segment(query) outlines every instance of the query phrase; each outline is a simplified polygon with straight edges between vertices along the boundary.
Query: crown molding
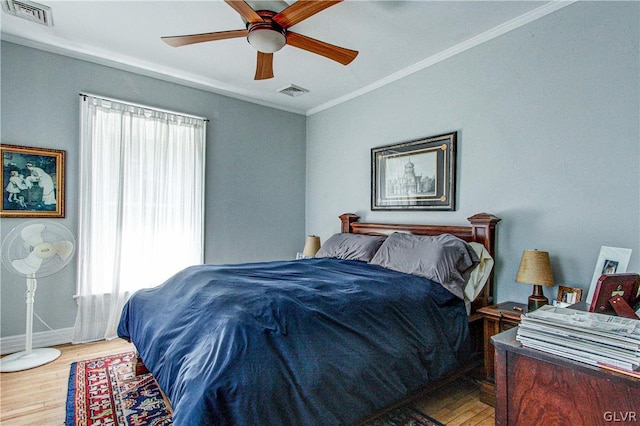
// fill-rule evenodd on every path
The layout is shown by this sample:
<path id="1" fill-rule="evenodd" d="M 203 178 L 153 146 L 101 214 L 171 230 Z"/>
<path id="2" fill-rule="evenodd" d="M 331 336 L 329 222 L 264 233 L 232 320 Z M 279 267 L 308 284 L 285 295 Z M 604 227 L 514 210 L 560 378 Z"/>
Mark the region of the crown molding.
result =
<path id="1" fill-rule="evenodd" d="M 356 98 L 427 68 L 493 39 L 557 11 L 576 2 L 577 0 L 571 1 L 553 1 L 493 28 L 487 31 L 425 59 L 411 66 L 399 71 L 350 93 L 308 110 L 306 115 L 309 116 L 319 112 Z"/>
<path id="2" fill-rule="evenodd" d="M 36 41 L 5 33 L 1 33 L 1 39 L 8 42 L 76 59 L 117 69 L 200 90 L 264 106 L 298 114 L 304 115 L 306 111 L 274 104 L 251 97 L 249 92 L 243 93 L 236 88 L 217 80 L 211 79 L 203 79 L 188 73 L 174 68 L 160 67 L 155 64 L 148 64 L 131 57 L 114 55 L 110 57 L 103 52 L 75 49 L 63 46 Z"/>
<path id="3" fill-rule="evenodd" d="M 303 110 L 285 107 L 251 97 L 250 92 L 244 92 L 217 80 L 211 79 L 203 79 L 185 72 L 171 68 L 160 68 L 156 65 L 145 63 L 134 58 L 119 56 L 110 57 L 97 51 L 73 49 L 63 46 L 43 43 L 4 33 L 1 34 L 1 39 L 10 42 L 41 50 L 146 76 L 173 83 L 284 111 L 309 116 L 354 99 L 413 74 L 498 37 L 566 7 L 578 0 L 568 1 L 551 1 L 537 8 L 423 60 L 415 64 L 352 92 L 307 110 Z"/>

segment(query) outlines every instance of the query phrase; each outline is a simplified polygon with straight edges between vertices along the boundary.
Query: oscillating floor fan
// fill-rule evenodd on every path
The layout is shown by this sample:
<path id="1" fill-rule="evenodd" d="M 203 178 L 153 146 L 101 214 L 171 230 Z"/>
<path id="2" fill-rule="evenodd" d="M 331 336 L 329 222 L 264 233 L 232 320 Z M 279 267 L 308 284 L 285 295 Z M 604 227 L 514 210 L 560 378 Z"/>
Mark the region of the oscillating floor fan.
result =
<path id="1" fill-rule="evenodd" d="M 37 283 L 36 279 L 52 275 L 64 268 L 71 260 L 75 246 L 75 240 L 70 230 L 63 225 L 56 222 L 48 222 L 28 221 L 15 228 L 7 235 L 2 244 L 2 262 L 9 271 L 26 278 L 26 350 L 0 359 L 0 372 L 11 372 L 29 369 L 51 362 L 60 356 L 60 351 L 53 348 L 44 348 L 32 349 L 33 307 Z"/>

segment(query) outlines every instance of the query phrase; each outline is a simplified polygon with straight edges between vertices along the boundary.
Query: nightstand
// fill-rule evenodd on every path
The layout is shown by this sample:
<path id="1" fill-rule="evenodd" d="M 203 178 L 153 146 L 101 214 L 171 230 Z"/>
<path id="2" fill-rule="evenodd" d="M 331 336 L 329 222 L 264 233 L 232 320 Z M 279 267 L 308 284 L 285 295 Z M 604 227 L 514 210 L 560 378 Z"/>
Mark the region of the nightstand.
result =
<path id="1" fill-rule="evenodd" d="M 515 327 L 519 325 L 521 315 L 527 312 L 527 305 L 514 302 L 504 302 L 499 304 L 480 308 L 477 312 L 482 315 L 483 320 L 484 374 L 483 380 L 481 384 L 480 395 L 480 400 L 488 405 L 495 406 L 494 361 L 495 351 L 491 341 L 491 337 L 502 332 Z"/>

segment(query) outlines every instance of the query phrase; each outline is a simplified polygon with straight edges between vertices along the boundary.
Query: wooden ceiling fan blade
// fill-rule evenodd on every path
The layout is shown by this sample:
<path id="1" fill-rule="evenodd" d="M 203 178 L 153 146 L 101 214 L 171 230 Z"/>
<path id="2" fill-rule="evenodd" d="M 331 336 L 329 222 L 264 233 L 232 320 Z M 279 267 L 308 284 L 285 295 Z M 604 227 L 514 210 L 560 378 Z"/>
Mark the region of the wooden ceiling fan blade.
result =
<path id="1" fill-rule="evenodd" d="M 343 1 L 344 0 L 331 0 L 327 1 L 323 0 L 298 0 L 297 2 L 288 7 L 278 14 L 273 17 L 273 20 L 285 29 L 289 28 L 306 19 L 326 9 L 327 8 Z"/>
<path id="2" fill-rule="evenodd" d="M 255 75 L 254 80 L 260 80 L 269 79 L 274 77 L 273 70 L 273 53 L 265 53 L 258 51 L 257 54 L 257 60 L 256 71 Z"/>
<path id="3" fill-rule="evenodd" d="M 245 29 L 243 30 L 235 30 L 215 32 L 198 34 L 177 36 L 173 36 L 161 37 L 162 40 L 173 47 L 178 47 L 197 43 L 213 41 L 233 38 L 246 37 L 249 32 Z"/>
<path id="4" fill-rule="evenodd" d="M 359 52 L 354 50 L 344 48 L 324 42 L 293 32 L 287 32 L 287 44 L 328 58 L 344 65 L 347 65 L 353 61 Z"/>
<path id="5" fill-rule="evenodd" d="M 256 23 L 263 22 L 263 18 L 243 0 L 225 0 L 225 2 L 240 14 L 247 22 L 252 23 Z"/>

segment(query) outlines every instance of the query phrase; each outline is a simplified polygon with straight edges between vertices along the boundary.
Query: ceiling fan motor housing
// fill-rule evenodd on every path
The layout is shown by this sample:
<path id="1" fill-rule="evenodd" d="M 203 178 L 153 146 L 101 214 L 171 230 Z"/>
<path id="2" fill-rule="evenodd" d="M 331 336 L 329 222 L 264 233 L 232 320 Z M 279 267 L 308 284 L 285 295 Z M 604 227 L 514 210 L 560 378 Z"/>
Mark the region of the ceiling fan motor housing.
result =
<path id="1" fill-rule="evenodd" d="M 251 23 L 247 23 L 247 28 L 248 32 L 247 39 L 250 45 L 260 52 L 267 53 L 273 53 L 278 51 L 286 45 L 286 30 L 271 18 L 277 14 L 271 11 L 261 10 L 256 12 L 263 18 L 264 22 Z"/>

